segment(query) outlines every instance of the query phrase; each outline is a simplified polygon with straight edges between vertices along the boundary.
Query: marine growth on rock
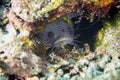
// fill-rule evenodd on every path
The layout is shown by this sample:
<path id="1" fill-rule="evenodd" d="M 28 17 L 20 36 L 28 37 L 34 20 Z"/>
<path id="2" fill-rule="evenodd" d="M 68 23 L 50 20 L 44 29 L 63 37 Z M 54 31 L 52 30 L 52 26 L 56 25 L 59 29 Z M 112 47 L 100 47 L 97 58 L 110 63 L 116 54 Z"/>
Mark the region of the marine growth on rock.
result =
<path id="1" fill-rule="evenodd" d="M 0 0 L 0 80 L 99 80 L 119 80 L 120 70 L 120 23 L 120 0 Z"/>

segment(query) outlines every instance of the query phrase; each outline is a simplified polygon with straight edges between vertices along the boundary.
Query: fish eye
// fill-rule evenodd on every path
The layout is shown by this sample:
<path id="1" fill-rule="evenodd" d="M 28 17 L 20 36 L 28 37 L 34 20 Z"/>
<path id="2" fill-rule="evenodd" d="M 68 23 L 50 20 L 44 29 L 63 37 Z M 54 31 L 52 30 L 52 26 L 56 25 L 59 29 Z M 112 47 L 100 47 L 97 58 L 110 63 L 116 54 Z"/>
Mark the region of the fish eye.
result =
<path id="1" fill-rule="evenodd" d="M 48 36 L 49 38 L 53 38 L 54 37 L 54 33 L 52 32 L 48 32 Z"/>
<path id="2" fill-rule="evenodd" d="M 63 32 L 66 32 L 64 31 L 66 30 L 62 29 Z"/>

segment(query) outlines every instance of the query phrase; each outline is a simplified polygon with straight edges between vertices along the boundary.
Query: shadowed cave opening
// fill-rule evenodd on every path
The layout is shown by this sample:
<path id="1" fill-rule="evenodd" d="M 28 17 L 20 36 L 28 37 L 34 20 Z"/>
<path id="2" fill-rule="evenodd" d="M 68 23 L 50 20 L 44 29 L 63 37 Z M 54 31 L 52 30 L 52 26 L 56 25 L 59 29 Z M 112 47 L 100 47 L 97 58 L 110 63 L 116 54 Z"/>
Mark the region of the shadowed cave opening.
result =
<path id="1" fill-rule="evenodd" d="M 83 19 L 80 21 L 82 22 L 80 22 L 76 24 L 75 23 L 75 28 L 78 28 L 75 30 L 75 34 L 80 34 L 80 35 L 77 39 L 77 41 L 80 41 L 79 46 L 82 47 L 84 47 L 82 46 L 86 43 L 88 43 L 92 52 L 93 51 L 95 50 L 95 44 L 98 31 L 103 27 L 102 19 L 100 20 L 99 21 L 96 17 L 96 20 L 95 18 L 93 22 L 88 21 L 90 20 Z M 74 23 L 75 18 L 74 20 L 72 20 Z"/>

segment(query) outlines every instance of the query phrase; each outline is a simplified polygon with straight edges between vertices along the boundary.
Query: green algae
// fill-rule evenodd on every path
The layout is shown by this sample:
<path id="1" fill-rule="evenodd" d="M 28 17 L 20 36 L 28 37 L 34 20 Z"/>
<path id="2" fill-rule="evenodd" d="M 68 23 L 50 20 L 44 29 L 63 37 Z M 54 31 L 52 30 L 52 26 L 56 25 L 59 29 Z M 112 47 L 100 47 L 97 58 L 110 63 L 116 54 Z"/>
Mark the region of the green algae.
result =
<path id="1" fill-rule="evenodd" d="M 112 35 L 114 37 L 120 37 L 120 31 L 119 33 L 120 27 L 120 14 L 117 14 L 112 17 L 113 18 L 103 20 L 103 24 L 104 26 L 98 33 L 97 37 L 97 41 L 95 45 L 96 47 L 102 45 L 102 44 L 105 40 L 103 39 L 106 39 L 107 42 L 107 39 L 110 39 L 108 38 L 109 36 L 110 35 Z M 107 44 L 104 44 L 104 47 L 109 47 L 109 44 L 105 43 Z M 108 35 L 108 37 L 107 36 L 105 35 Z M 114 31 L 115 29 L 115 33 Z M 117 32 L 116 33 L 116 31 L 117 31 Z M 108 34 L 108 33 L 109 33 L 110 34 Z"/>

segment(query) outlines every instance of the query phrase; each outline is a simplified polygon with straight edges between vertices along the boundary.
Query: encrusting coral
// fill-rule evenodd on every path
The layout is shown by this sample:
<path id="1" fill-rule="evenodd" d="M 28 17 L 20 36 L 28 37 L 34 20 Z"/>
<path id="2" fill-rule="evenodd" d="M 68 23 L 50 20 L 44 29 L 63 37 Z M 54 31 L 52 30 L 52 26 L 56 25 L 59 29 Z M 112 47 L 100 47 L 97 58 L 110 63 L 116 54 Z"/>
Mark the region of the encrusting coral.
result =
<path id="1" fill-rule="evenodd" d="M 83 49 L 78 46 L 74 46 L 74 44 L 71 46 L 66 46 L 66 44 L 64 41 L 60 43 L 58 42 L 66 38 L 55 40 L 56 44 L 51 46 L 57 48 L 50 49 L 44 44 L 48 39 L 44 42 L 44 36 L 40 35 L 43 39 L 43 41 L 36 37 L 35 33 L 36 34 L 47 31 L 46 29 L 51 30 L 56 33 L 52 34 L 50 31 L 49 37 L 54 36 L 52 35 L 58 34 L 57 38 L 62 36 L 66 37 L 66 35 L 64 36 L 64 30 L 70 31 L 70 27 L 75 28 L 74 25 L 80 22 L 85 19 L 93 23 L 96 17 L 100 20 L 106 16 L 114 5 L 118 10 L 119 6 L 119 1 L 115 0 L 31 0 L 1 0 L 0 3 L 0 80 L 17 80 L 15 79 L 22 80 L 46 80 L 46 79 L 50 80 L 54 79 L 61 80 L 74 80 L 76 79 L 81 80 L 94 79 L 92 80 L 103 79 L 111 79 L 112 77 L 119 80 L 118 76 L 120 72 L 119 67 L 120 69 L 120 49 L 119 45 L 120 39 L 120 24 L 112 25 L 110 24 L 113 23 L 106 20 L 102 22 L 106 24 L 104 26 L 99 32 L 97 41 L 95 44 L 96 48 L 95 52 L 91 51 L 88 43 L 85 43 Z M 72 32 L 75 30 L 71 32 L 67 32 L 67 37 L 69 36 L 76 37 Z M 119 14 L 116 16 L 118 17 L 112 20 L 119 24 Z M 59 24 L 60 20 L 64 20 L 63 23 Z M 61 28 L 61 34 L 57 33 Z M 65 44 L 64 47 L 58 44 Z M 50 24 L 50 29 L 46 27 Z M 55 25 L 59 27 L 58 29 Z M 55 27 L 57 30 L 55 32 Z M 74 21 L 72 20 L 77 19 Z"/>

